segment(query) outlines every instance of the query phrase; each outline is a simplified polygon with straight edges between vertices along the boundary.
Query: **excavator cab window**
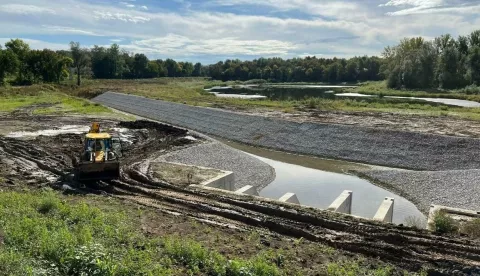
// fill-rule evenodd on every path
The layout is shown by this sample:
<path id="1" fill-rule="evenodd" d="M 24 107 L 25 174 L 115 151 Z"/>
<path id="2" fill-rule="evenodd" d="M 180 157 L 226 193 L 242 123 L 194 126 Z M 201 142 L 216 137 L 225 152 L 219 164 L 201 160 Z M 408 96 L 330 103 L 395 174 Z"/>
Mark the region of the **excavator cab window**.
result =
<path id="1" fill-rule="evenodd" d="M 110 141 L 107 139 L 88 139 L 86 142 L 86 146 L 85 150 L 89 152 L 92 152 L 105 151 L 105 150 L 110 148 Z"/>

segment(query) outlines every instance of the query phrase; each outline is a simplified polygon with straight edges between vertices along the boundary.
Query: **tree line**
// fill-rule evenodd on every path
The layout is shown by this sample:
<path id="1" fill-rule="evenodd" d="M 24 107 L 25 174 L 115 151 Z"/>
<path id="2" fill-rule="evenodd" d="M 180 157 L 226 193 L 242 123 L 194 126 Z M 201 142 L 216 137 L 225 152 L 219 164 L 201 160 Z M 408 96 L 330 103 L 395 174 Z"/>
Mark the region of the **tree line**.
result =
<path id="1" fill-rule="evenodd" d="M 276 82 L 325 82 L 332 83 L 357 82 L 375 80 L 386 80 L 390 88 L 443 88 L 448 89 L 465 87 L 471 85 L 480 85 L 480 30 L 465 36 L 461 36 L 456 39 L 447 34 L 436 38 L 432 41 L 427 41 L 422 38 L 403 39 L 397 46 L 386 47 L 381 57 L 372 56 L 355 57 L 347 59 L 310 57 L 286 59 L 278 58 L 261 58 L 250 61 L 228 60 L 205 66 L 200 63 L 178 62 L 172 59 L 163 59 L 149 60 L 145 54 L 124 52 L 116 43 L 108 47 L 95 46 L 91 48 L 82 48 L 78 42 L 70 42 L 70 50 L 54 51 L 46 49 L 42 50 L 31 50 L 28 44 L 18 39 L 7 42 L 4 48 L 0 48 L 0 84 L 7 80 L 22 84 L 41 82 L 60 82 L 72 74 L 76 74 L 79 86 L 81 82 L 81 76 L 102 79 L 130 79 L 168 77 L 208 77 L 222 81 L 260 79 Z"/>
<path id="2" fill-rule="evenodd" d="M 472 85 L 480 85 L 480 29 L 467 36 L 459 36 L 457 40 L 448 34 L 436 38 L 432 41 L 426 41 L 422 38 L 417 38 L 403 39 L 398 46 L 385 48 L 383 55 L 384 59 L 384 64 L 382 71 L 387 80 L 388 86 L 392 88 L 442 88 L 447 89 L 460 88 Z"/>

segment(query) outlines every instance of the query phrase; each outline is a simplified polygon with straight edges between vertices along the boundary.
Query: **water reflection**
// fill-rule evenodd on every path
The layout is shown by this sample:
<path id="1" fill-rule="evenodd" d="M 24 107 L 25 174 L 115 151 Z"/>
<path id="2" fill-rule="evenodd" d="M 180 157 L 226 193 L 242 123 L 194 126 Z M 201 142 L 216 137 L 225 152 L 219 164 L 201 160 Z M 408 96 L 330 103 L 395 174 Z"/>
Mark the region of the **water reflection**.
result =
<path id="1" fill-rule="evenodd" d="M 222 141 L 230 146 L 246 152 L 252 155 L 273 167 L 276 173 L 276 179 L 260 192 L 261 196 L 278 199 L 287 192 L 295 193 L 303 205 L 311 206 L 325 209 L 345 190 L 353 190 L 352 214 L 368 218 L 372 218 L 385 197 L 395 197 L 394 216 L 393 223 L 404 223 L 407 217 L 418 217 L 426 226 L 426 217 L 418 210 L 414 204 L 404 198 L 386 190 L 356 176 L 347 174 L 347 170 L 382 169 L 386 168 L 349 162 L 304 156 L 252 147 L 227 141 Z"/>

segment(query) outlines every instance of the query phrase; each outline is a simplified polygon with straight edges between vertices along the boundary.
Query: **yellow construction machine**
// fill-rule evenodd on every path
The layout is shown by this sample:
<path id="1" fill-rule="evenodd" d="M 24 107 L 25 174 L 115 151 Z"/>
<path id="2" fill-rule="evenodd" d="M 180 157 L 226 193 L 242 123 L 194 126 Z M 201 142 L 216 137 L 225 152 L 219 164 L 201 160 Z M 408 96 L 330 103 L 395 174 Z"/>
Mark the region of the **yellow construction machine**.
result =
<path id="1" fill-rule="evenodd" d="M 82 142 L 83 148 L 80 154 L 79 162 L 77 160 L 74 169 L 75 179 L 79 181 L 94 180 L 109 180 L 118 178 L 120 173 L 120 159 L 122 155 L 121 143 L 119 137 L 114 137 L 108 133 L 104 133 L 100 132 L 100 127 L 99 123 L 93 123 L 88 133 L 86 134 Z"/>

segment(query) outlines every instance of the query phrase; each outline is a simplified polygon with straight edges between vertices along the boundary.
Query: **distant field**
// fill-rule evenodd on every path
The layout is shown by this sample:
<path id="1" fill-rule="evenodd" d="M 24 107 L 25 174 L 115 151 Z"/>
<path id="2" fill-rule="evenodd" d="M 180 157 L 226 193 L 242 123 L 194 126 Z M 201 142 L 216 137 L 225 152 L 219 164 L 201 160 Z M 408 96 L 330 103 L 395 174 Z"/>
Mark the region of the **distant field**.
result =
<path id="1" fill-rule="evenodd" d="M 88 103 L 78 99 L 83 98 L 91 98 L 106 91 L 112 91 L 135 94 L 151 98 L 198 106 L 222 108 L 240 110 L 260 110 L 265 111 L 272 110 L 290 113 L 308 110 L 362 112 L 383 112 L 432 116 L 448 116 L 480 120 L 480 109 L 472 108 L 451 107 L 443 105 L 434 105 L 425 103 L 386 99 L 381 97 L 377 99 L 332 99 L 308 98 L 297 100 L 272 100 L 268 99 L 256 100 L 225 98 L 220 98 L 203 91 L 207 87 L 241 84 L 243 82 L 229 82 L 211 81 L 204 78 L 161 78 L 157 79 L 129 80 L 84 80 L 82 86 L 78 87 L 71 82 L 65 82 L 59 85 L 37 85 L 26 87 L 20 87 L 0 88 L 0 111 L 10 111 L 19 107 L 40 103 L 54 103 L 55 107 L 40 108 L 35 112 L 44 113 L 57 113 L 63 110 L 73 113 L 82 113 L 87 114 L 109 112 L 101 106 L 92 106 Z M 371 82 L 362 84 L 357 88 L 346 89 L 347 92 L 354 92 L 366 94 L 404 96 L 429 97 L 440 97 L 480 101 L 480 95 L 469 95 L 455 91 L 408 91 L 388 89 L 383 82 Z M 73 98 L 65 96 L 64 94 L 77 97 Z"/>

